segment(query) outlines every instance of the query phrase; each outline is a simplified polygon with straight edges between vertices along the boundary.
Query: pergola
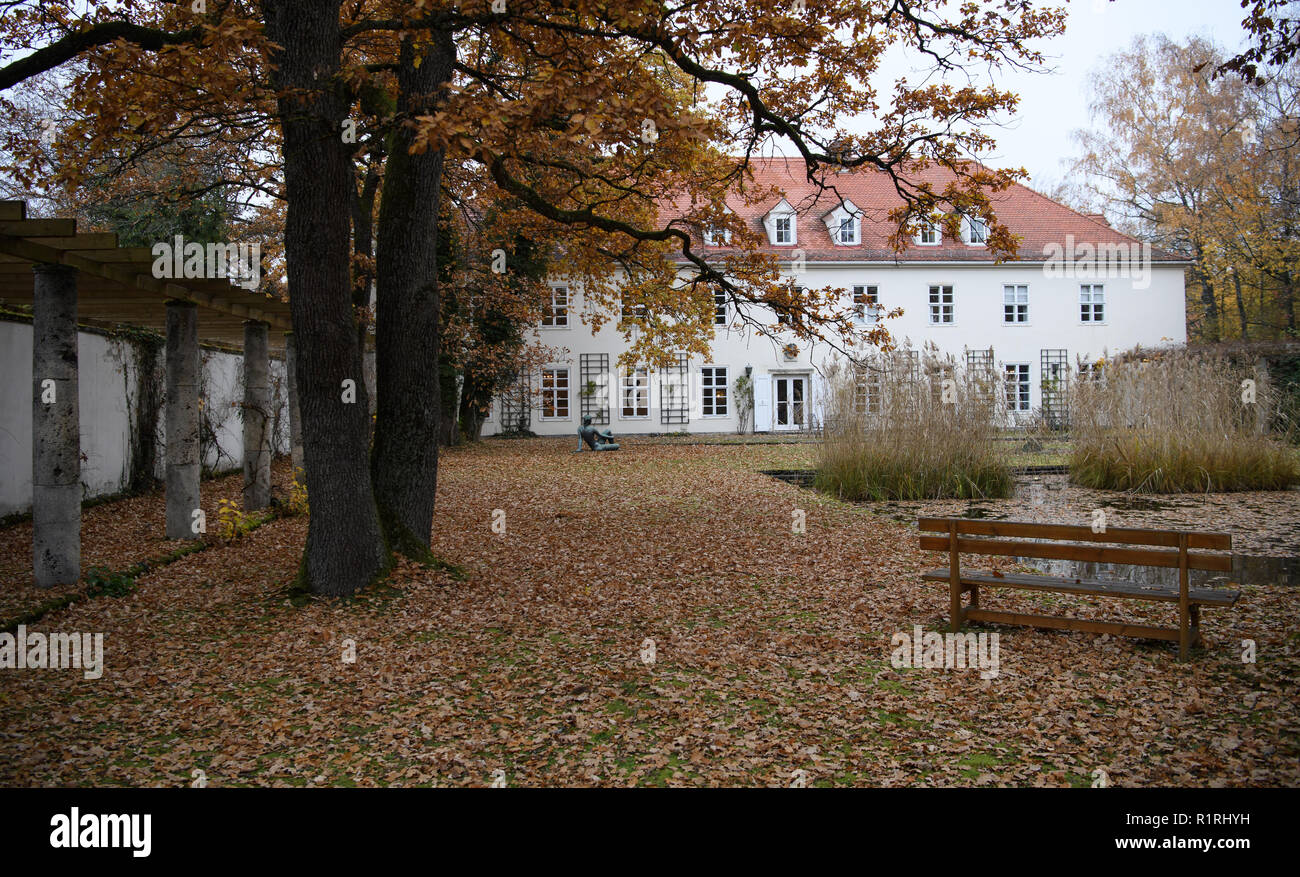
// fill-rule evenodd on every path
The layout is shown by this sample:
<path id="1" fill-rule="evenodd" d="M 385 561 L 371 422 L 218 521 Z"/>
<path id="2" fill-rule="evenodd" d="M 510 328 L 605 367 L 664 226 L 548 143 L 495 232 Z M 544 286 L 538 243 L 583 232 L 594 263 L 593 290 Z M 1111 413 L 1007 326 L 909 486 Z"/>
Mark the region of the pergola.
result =
<path id="1" fill-rule="evenodd" d="M 244 350 L 244 506 L 247 511 L 269 505 L 271 460 L 269 358 L 272 347 L 284 349 L 288 371 L 291 440 L 297 466 L 301 458 L 289 305 L 285 301 L 233 285 L 226 278 L 162 279 L 153 275 L 154 257 L 147 247 L 118 247 L 116 234 L 78 233 L 74 219 L 28 219 L 25 201 L 0 201 L 0 301 L 31 306 L 33 317 L 33 553 L 36 584 L 47 587 L 75 582 L 80 577 L 80 433 L 77 348 L 78 324 L 112 327 L 126 325 L 157 330 L 166 335 L 165 469 L 167 539 L 196 538 L 201 531 L 199 415 L 200 341 Z"/>

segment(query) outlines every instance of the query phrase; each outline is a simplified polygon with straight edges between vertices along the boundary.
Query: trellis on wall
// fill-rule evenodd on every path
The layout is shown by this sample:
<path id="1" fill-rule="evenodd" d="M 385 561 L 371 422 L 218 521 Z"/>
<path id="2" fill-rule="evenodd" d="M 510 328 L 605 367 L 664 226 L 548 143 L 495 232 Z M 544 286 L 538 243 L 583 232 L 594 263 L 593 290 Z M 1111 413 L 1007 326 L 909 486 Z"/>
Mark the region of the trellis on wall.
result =
<path id="1" fill-rule="evenodd" d="M 1066 429 L 1069 423 L 1069 368 L 1068 351 L 1064 349 L 1040 349 L 1041 405 L 1044 422 L 1050 429 Z"/>
<path id="2" fill-rule="evenodd" d="M 688 356 L 684 353 L 678 353 L 675 365 L 661 369 L 660 394 L 660 419 L 662 425 L 684 425 L 689 423 L 688 370 Z"/>
<path id="3" fill-rule="evenodd" d="M 502 433 L 521 433 L 530 431 L 532 409 L 531 374 L 529 370 L 522 370 L 501 395 Z"/>
<path id="4" fill-rule="evenodd" d="M 610 423 L 609 376 L 609 353 L 585 353 L 580 355 L 580 384 L 579 389 L 581 413 L 582 417 L 591 417 L 593 425 L 606 425 Z"/>

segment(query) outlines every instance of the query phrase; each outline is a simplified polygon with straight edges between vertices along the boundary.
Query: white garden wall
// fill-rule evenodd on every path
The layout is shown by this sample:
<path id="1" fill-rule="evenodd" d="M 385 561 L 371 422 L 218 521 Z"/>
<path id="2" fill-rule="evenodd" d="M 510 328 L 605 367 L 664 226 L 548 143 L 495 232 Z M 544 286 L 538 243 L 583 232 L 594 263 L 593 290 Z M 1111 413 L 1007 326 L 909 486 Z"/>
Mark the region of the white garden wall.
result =
<path id="1" fill-rule="evenodd" d="M 81 477 L 85 499 L 120 492 L 127 484 L 130 466 L 130 424 L 134 410 L 137 377 L 133 344 L 129 339 L 82 330 L 78 336 L 80 425 L 82 454 Z M 0 515 L 30 511 L 32 498 L 32 325 L 22 322 L 0 321 L 0 464 Z M 242 427 L 238 405 L 243 395 L 241 354 L 203 349 L 204 411 L 216 439 L 205 446 L 204 468 L 219 470 L 239 469 L 242 459 Z M 276 453 L 288 453 L 288 412 L 283 359 L 271 361 L 272 394 L 280 415 L 275 441 Z M 158 413 L 159 446 L 155 476 L 163 477 L 164 417 Z"/>

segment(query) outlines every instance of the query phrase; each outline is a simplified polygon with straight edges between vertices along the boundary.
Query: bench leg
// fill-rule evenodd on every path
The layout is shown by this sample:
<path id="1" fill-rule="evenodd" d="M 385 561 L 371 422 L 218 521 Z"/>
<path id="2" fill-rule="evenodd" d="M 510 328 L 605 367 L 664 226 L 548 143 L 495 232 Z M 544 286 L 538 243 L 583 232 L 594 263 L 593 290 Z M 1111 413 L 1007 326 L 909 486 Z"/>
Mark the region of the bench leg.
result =
<path id="1" fill-rule="evenodd" d="M 950 586 L 950 630 L 954 633 L 959 632 L 963 621 L 963 613 L 961 599 L 960 566 L 958 548 L 957 522 L 953 519 L 949 523 Z"/>

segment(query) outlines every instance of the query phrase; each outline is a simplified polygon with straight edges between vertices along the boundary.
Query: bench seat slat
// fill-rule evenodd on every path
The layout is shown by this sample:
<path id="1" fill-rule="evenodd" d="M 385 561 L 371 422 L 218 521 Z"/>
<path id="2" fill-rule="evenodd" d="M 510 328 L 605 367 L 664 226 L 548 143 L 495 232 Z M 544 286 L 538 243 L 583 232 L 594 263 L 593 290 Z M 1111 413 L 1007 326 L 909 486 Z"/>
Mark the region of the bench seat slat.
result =
<path id="1" fill-rule="evenodd" d="M 1020 542 L 978 537 L 966 538 L 959 536 L 957 540 L 959 553 L 971 554 L 1055 559 L 1174 568 L 1179 567 L 1179 552 L 1152 548 L 1128 548 L 1046 542 Z M 1230 572 L 1232 567 L 1232 556 L 1188 552 L 1188 569 Z M 932 536 L 924 535 L 919 538 L 919 547 L 923 550 L 949 551 L 949 536 Z"/>
<path id="2" fill-rule="evenodd" d="M 1108 528 L 1102 533 L 1096 533 L 1088 526 L 990 520 L 984 519 L 956 519 L 958 535 L 970 535 L 1127 544 L 1177 548 L 1179 544 L 1179 532 L 1175 531 L 1133 528 Z M 1194 549 L 1231 550 L 1231 534 L 1188 531 L 1188 547 Z M 948 533 L 950 518 L 919 518 L 918 527 L 922 532 Z"/>
<path id="3" fill-rule="evenodd" d="M 1179 590 L 1175 587 L 1154 585 L 1146 586 L 1128 582 L 1117 582 L 1088 579 L 1075 580 L 1060 577 L 1019 573 L 1006 573 L 999 577 L 986 570 L 962 570 L 961 584 L 985 587 L 1003 587 L 1077 594 L 1110 596 L 1158 602 L 1179 603 Z M 1190 603 L 1214 606 L 1233 606 L 1240 595 L 1240 591 L 1222 589 L 1192 588 L 1188 590 Z M 923 580 L 949 583 L 950 570 L 945 568 L 926 571 L 922 576 Z"/>

